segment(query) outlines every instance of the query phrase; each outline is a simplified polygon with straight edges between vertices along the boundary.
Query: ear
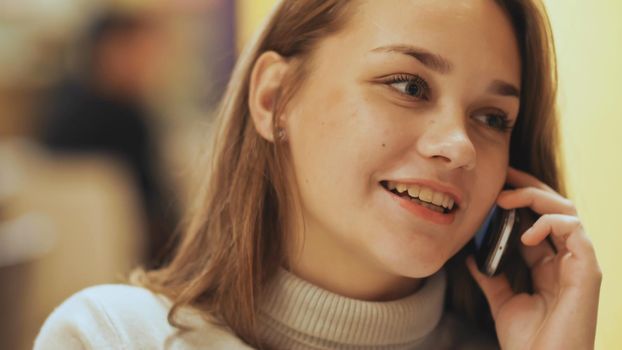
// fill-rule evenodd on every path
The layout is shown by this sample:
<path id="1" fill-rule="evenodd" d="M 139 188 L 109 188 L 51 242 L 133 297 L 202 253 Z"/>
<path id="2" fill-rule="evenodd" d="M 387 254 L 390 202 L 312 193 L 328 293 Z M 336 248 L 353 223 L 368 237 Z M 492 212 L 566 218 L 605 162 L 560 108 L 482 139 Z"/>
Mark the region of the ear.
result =
<path id="1" fill-rule="evenodd" d="M 282 85 L 283 79 L 289 66 L 288 62 L 280 55 L 273 51 L 268 51 L 261 54 L 255 63 L 251 75 L 249 87 L 249 97 L 248 101 L 250 113 L 255 127 L 257 131 L 262 137 L 271 142 L 274 142 L 273 127 L 274 107 L 276 100 L 276 96 Z"/>

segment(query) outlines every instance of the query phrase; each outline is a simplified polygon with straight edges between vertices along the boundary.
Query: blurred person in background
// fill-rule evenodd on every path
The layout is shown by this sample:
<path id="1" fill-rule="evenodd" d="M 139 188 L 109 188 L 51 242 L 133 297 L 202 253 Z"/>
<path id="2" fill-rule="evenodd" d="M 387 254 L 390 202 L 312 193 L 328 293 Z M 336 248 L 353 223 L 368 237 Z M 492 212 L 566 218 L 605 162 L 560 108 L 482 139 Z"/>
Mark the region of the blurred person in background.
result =
<path id="1" fill-rule="evenodd" d="M 42 108 L 41 141 L 51 150 L 61 153 L 93 153 L 109 155 L 125 163 L 130 169 L 143 202 L 147 220 L 147 266 L 159 266 L 166 258 L 166 248 L 176 224 L 176 212 L 175 203 L 159 168 L 161 166 L 153 120 L 145 101 L 152 85 L 160 74 L 162 59 L 167 52 L 160 20 L 156 15 L 108 12 L 101 15 L 91 23 L 79 59 L 79 73 L 67 76 L 52 93 Z"/>

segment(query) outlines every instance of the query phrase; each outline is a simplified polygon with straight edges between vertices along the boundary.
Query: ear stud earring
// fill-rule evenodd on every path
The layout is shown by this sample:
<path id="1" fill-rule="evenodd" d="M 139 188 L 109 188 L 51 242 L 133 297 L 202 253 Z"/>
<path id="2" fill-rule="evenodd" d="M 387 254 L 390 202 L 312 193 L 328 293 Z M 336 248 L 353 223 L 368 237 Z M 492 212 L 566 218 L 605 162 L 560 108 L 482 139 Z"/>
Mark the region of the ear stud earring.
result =
<path id="1" fill-rule="evenodd" d="M 277 136 L 278 140 L 283 141 L 285 140 L 287 136 L 286 135 L 285 129 L 279 127 L 277 130 Z"/>

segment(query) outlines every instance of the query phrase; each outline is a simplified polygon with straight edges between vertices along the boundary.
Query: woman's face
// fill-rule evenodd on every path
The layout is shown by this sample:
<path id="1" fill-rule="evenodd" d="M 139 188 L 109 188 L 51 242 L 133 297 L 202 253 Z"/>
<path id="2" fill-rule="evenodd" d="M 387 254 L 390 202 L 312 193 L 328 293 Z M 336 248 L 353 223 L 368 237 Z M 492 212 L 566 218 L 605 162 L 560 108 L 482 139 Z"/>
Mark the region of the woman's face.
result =
<path id="1" fill-rule="evenodd" d="M 337 261 L 346 256 L 358 266 L 410 277 L 424 277 L 434 273 L 472 237 L 493 204 L 504 183 L 509 154 L 510 132 L 502 127 L 514 124 L 519 110 L 520 64 L 518 48 L 510 22 L 499 7 L 491 0 L 395 0 L 391 1 L 365 1 L 353 9 L 353 14 L 344 30 L 321 41 L 312 56 L 309 76 L 288 107 L 286 127 L 305 228 L 305 249 L 317 249 L 316 257 L 329 255 Z M 449 214 L 437 212 L 405 196 L 409 188 L 412 195 L 428 202 L 437 199 L 447 205 L 450 198 L 460 203 Z M 389 189 L 396 185 L 398 190 L 406 190 L 401 197 Z"/>

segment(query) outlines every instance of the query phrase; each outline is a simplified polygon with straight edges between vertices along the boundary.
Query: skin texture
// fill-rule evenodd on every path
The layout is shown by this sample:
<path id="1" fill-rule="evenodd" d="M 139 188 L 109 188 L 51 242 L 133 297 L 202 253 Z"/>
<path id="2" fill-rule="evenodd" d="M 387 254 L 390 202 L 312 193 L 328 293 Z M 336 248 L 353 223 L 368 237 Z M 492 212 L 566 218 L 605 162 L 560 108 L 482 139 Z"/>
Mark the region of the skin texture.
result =
<path id="1" fill-rule="evenodd" d="M 434 273 L 471 238 L 492 205 L 503 184 L 508 163 L 510 134 L 493 129 L 487 113 L 503 109 L 512 120 L 517 116 L 520 101 L 516 98 L 487 93 L 488 85 L 497 78 L 518 86 L 520 81 L 519 53 L 510 24 L 496 5 L 488 1 L 469 1 L 458 7 L 448 5 L 454 1 L 394 1 L 400 6 L 389 6 L 384 2 L 369 1 L 360 5 L 344 30 L 321 41 L 313 54 L 310 74 L 290 104 L 284 119 L 305 225 L 299 218 L 291 233 L 303 238 L 303 244 L 293 248 L 291 265 L 296 273 L 325 288 L 354 298 L 369 300 L 385 300 L 403 297 L 417 289 L 421 279 Z M 452 225 L 440 225 L 418 217 L 400 207 L 378 183 L 382 180 L 406 179 L 429 179 L 450 185 L 462 192 L 462 204 Z M 414 58 L 401 53 L 373 51 L 388 45 L 413 45 L 442 56 L 452 62 L 452 72 L 443 74 L 433 71 Z M 428 100 L 406 94 L 403 84 L 386 81 L 395 75 L 420 76 L 429 84 Z"/>
<path id="2" fill-rule="evenodd" d="M 310 74 L 280 117 L 293 164 L 298 206 L 290 232 L 300 243 L 290 249 L 290 266 L 297 275 L 323 288 L 351 298 L 375 301 L 394 300 L 413 293 L 472 237 L 495 201 L 506 208 L 530 206 L 543 216 L 523 238 L 525 255 L 534 267 L 534 280 L 543 293 L 532 296 L 511 294 L 504 277 L 489 279 L 470 269 L 491 303 L 502 348 L 590 348 L 593 344 L 600 274 L 592 246 L 578 223 L 573 205 L 534 178 L 508 167 L 510 133 L 496 129 L 499 111 L 507 116 L 510 125 L 514 125 L 519 109 L 519 98 L 488 91 L 492 82 L 500 80 L 520 88 L 521 61 L 511 23 L 492 0 L 430 0 L 408 1 L 362 1 L 343 31 L 320 41 L 308 63 Z M 450 186 L 461 194 L 462 202 L 451 224 L 438 224 L 415 215 L 398 205 L 378 182 L 401 179 L 428 179 Z M 257 131 L 272 142 L 272 109 L 277 91 L 291 63 L 273 52 L 266 52 L 257 60 L 252 74 L 249 106 Z M 435 71 L 409 55 L 377 49 L 388 45 L 414 46 L 444 57 L 452 63 L 442 72 Z M 561 252 L 554 260 L 540 260 L 552 253 L 541 242 L 550 231 L 556 236 L 571 235 L 565 242 L 555 239 Z M 422 78 L 428 84 L 419 86 L 424 93 L 413 96 L 404 83 L 388 81 L 396 75 Z M 500 192 L 506 181 L 524 189 Z M 565 339 L 568 329 L 576 329 L 569 344 Z M 579 298 L 591 298 L 578 308 Z M 567 252 L 578 253 L 566 259 Z"/>

